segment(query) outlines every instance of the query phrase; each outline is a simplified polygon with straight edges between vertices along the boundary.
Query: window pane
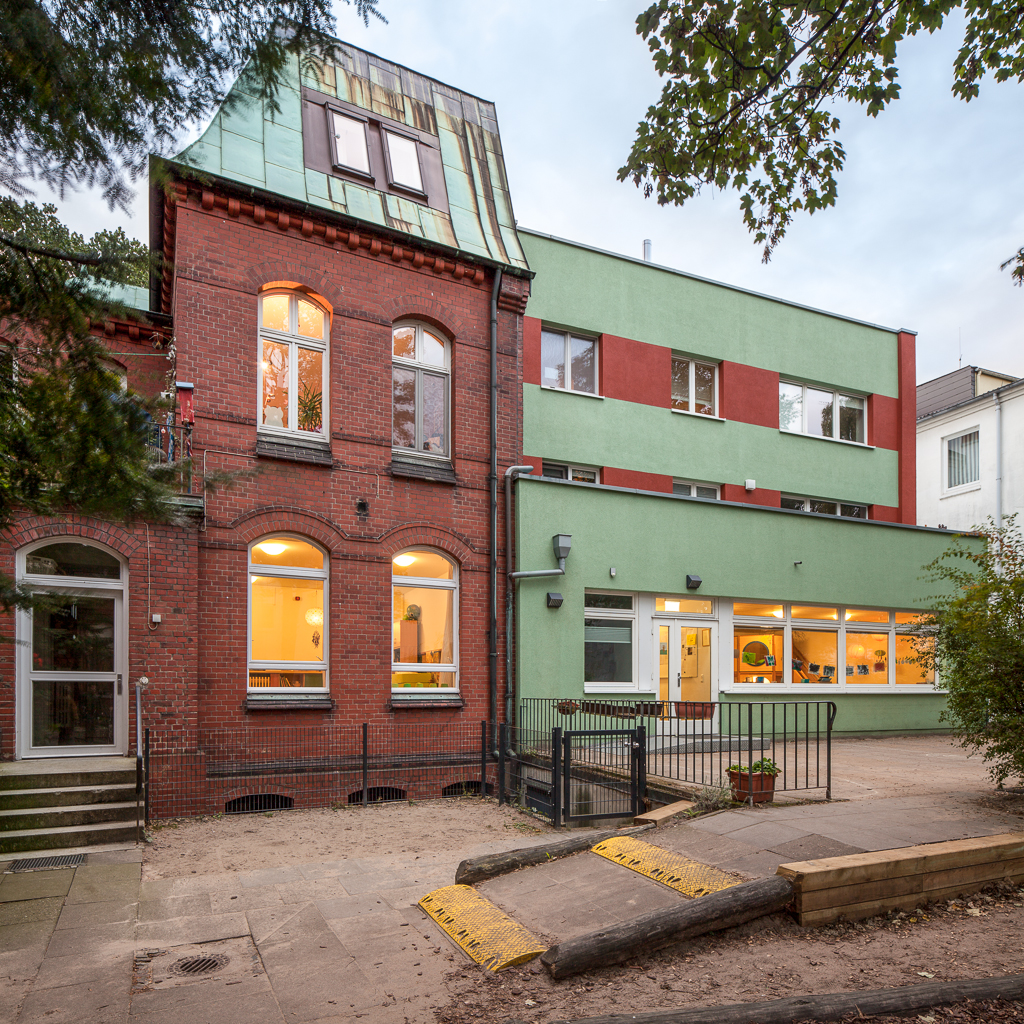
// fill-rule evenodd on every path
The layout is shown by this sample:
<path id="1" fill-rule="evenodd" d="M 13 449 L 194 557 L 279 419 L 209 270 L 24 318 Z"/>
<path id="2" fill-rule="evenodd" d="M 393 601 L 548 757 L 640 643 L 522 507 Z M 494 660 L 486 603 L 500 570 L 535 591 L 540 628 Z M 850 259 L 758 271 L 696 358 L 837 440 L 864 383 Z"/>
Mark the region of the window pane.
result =
<path id="1" fill-rule="evenodd" d="M 264 328 L 286 332 L 290 332 L 290 321 L 289 317 L 290 297 L 285 294 L 274 294 L 265 296 L 261 299 L 262 307 L 262 324 Z"/>
<path id="2" fill-rule="evenodd" d="M 861 519 L 867 519 L 867 507 L 862 505 L 840 504 L 840 514 L 845 517 L 849 517 Z"/>
<path id="3" fill-rule="evenodd" d="M 898 685 L 935 684 L 934 669 L 917 664 L 917 659 L 930 648 L 932 641 L 928 638 L 920 638 L 897 634 L 895 638 L 895 683 Z"/>
<path id="4" fill-rule="evenodd" d="M 837 515 L 837 504 L 833 502 L 822 501 L 811 499 L 808 502 L 808 510 L 814 513 L 830 515 Z"/>
<path id="5" fill-rule="evenodd" d="M 806 389 L 807 411 L 807 433 L 814 435 L 828 437 L 834 437 L 833 424 L 833 404 L 834 396 L 832 392 L 815 389 L 810 387 Z"/>
<path id="6" fill-rule="evenodd" d="M 56 606 L 33 608 L 32 657 L 32 671 L 77 671 L 110 672 L 114 671 L 114 600 L 109 598 L 83 597 L 53 597 Z"/>
<path id="7" fill-rule="evenodd" d="M 571 337 L 571 365 L 572 389 L 596 395 L 596 356 L 597 346 L 595 341 Z"/>
<path id="8" fill-rule="evenodd" d="M 289 426 L 288 415 L 289 393 L 289 346 L 264 340 L 262 365 L 263 383 L 263 400 L 262 421 L 264 425 L 285 428 Z"/>
<path id="9" fill-rule="evenodd" d="M 784 682 L 783 662 L 784 646 L 784 629 L 736 626 L 734 630 L 734 683 L 773 683 Z"/>
<path id="10" fill-rule="evenodd" d="M 447 580 L 454 580 L 454 574 L 453 563 L 442 555 L 434 552 L 422 550 L 404 552 L 393 559 L 393 575 L 403 577 L 414 577 Z"/>
<path id="11" fill-rule="evenodd" d="M 363 122 L 335 113 L 333 117 L 339 164 L 369 174 L 370 167 L 368 157 L 365 126 Z"/>
<path id="12" fill-rule="evenodd" d="M 690 360 L 673 356 L 672 361 L 672 408 L 683 411 L 689 411 L 689 372 Z"/>
<path id="13" fill-rule="evenodd" d="M 632 683 L 632 620 L 585 618 L 584 623 L 584 682 L 609 682 Z"/>
<path id="14" fill-rule="evenodd" d="M 251 551 L 251 563 L 258 565 L 271 565 L 302 568 L 311 568 L 322 570 L 325 566 L 325 555 L 313 545 L 299 539 L 285 536 L 276 536 L 265 539 L 254 545 Z"/>
<path id="15" fill-rule="evenodd" d="M 595 470 L 591 470 L 576 468 L 570 469 L 570 479 L 578 482 L 597 483 L 597 474 Z"/>
<path id="16" fill-rule="evenodd" d="M 845 619 L 849 622 L 869 622 L 888 623 L 890 620 L 889 612 L 878 610 L 856 609 L 847 609 L 845 613 Z"/>
<path id="17" fill-rule="evenodd" d="M 442 367 L 446 365 L 445 356 L 445 345 L 441 340 L 425 330 L 421 331 L 421 346 L 419 356 L 419 360 L 429 365 Z"/>
<path id="18" fill-rule="evenodd" d="M 393 353 L 395 357 L 406 358 L 411 360 L 415 358 L 415 341 L 416 329 L 413 327 L 400 327 L 393 330 Z"/>
<path id="19" fill-rule="evenodd" d="M 542 334 L 542 384 L 550 387 L 565 388 L 565 334 L 544 330 Z"/>
<path id="20" fill-rule="evenodd" d="M 392 672 L 392 688 L 456 689 L 455 673 L 451 671 L 434 671 L 428 672 L 417 671 L 413 672 Z"/>
<path id="21" fill-rule="evenodd" d="M 422 450 L 443 455 L 447 449 L 445 421 L 447 378 L 433 374 L 424 373 L 422 380 L 423 419 L 422 426 Z"/>
<path id="22" fill-rule="evenodd" d="M 298 299 L 298 333 L 303 336 L 320 339 L 324 338 L 324 314 L 319 308 L 306 300 Z"/>
<path id="23" fill-rule="evenodd" d="M 714 407 L 715 393 L 714 395 L 715 367 L 709 364 L 695 363 L 695 402 L 694 411 L 701 414 L 714 415 L 715 411 Z"/>
<path id="24" fill-rule="evenodd" d="M 388 148 L 393 183 L 404 186 L 422 192 L 423 189 L 416 141 L 385 131 Z"/>
<path id="25" fill-rule="evenodd" d="M 393 663 L 398 664 L 453 664 L 453 620 L 454 590 L 395 585 L 393 603 Z"/>
<path id="26" fill-rule="evenodd" d="M 692 485 L 688 483 L 679 482 L 673 481 L 673 494 L 676 495 L 692 496 Z"/>
<path id="27" fill-rule="evenodd" d="M 814 631 L 793 629 L 793 677 L 795 682 L 802 682 L 832 684 L 837 682 L 838 648 L 838 633 L 834 631 Z"/>
<path id="28" fill-rule="evenodd" d="M 631 610 L 633 606 L 633 596 L 626 594 L 585 594 L 584 605 L 588 608 L 619 609 L 626 609 Z"/>
<path id="29" fill-rule="evenodd" d="M 26 574 L 65 576 L 100 579 L 120 579 L 120 562 L 112 555 L 96 547 L 79 543 L 57 543 L 38 548 L 26 557 Z"/>
<path id="30" fill-rule="evenodd" d="M 783 608 L 781 604 L 772 604 L 757 602 L 735 602 L 733 606 L 734 614 L 738 616 L 747 616 L 783 618 Z"/>
<path id="31" fill-rule="evenodd" d="M 249 688 L 292 688 L 296 687 L 317 688 L 324 688 L 326 684 L 326 676 L 324 672 L 295 671 L 281 671 L 275 669 L 271 670 L 249 670 Z"/>
<path id="32" fill-rule="evenodd" d="M 791 617 L 805 619 L 838 621 L 838 609 L 834 607 L 802 606 L 793 605 L 791 608 Z"/>
<path id="33" fill-rule="evenodd" d="M 781 507 L 785 509 L 796 510 L 805 510 L 805 499 L 793 497 L 783 496 L 781 499 Z"/>
<path id="34" fill-rule="evenodd" d="M 692 614 L 712 614 L 712 601 L 680 597 L 656 597 L 656 611 L 661 612 Z"/>
<path id="35" fill-rule="evenodd" d="M 325 583 L 321 580 L 291 579 L 254 575 L 251 578 L 251 660 L 256 661 L 289 662 L 315 662 L 324 660 L 325 619 L 323 593 Z"/>
<path id="36" fill-rule="evenodd" d="M 839 395 L 838 399 L 840 420 L 839 425 L 840 431 L 839 435 L 840 439 L 863 443 L 865 439 L 864 432 L 864 399 Z"/>
<path id="37" fill-rule="evenodd" d="M 802 386 L 784 382 L 780 382 L 779 391 L 779 405 L 780 429 L 798 432 L 802 431 Z"/>
<path id="38" fill-rule="evenodd" d="M 323 382 L 323 351 L 298 348 L 298 430 L 317 432 L 323 432 L 322 388 Z"/>
<path id="39" fill-rule="evenodd" d="M 542 471 L 541 475 L 546 477 L 565 480 L 569 478 L 569 471 L 567 466 L 544 462 L 542 465 Z"/>
<path id="40" fill-rule="evenodd" d="M 947 486 L 953 488 L 980 480 L 979 439 L 979 431 L 947 440 L 948 463 Z"/>
<path id="41" fill-rule="evenodd" d="M 697 497 L 714 499 L 718 500 L 718 491 L 717 487 L 709 486 L 696 485 L 695 491 Z"/>
<path id="42" fill-rule="evenodd" d="M 846 683 L 888 684 L 889 633 L 856 633 L 848 630 L 846 634 Z"/>
<path id="43" fill-rule="evenodd" d="M 83 745 L 112 745 L 114 741 L 114 682 L 72 681 L 68 680 L 54 681 L 32 680 L 32 746 L 39 747 Z"/>
<path id="44" fill-rule="evenodd" d="M 902 625 L 917 625 L 922 622 L 922 617 L 929 613 L 917 612 L 910 613 L 904 612 L 895 612 L 895 619 L 897 626 Z"/>
<path id="45" fill-rule="evenodd" d="M 416 375 L 415 371 L 393 367 L 393 446 L 397 447 L 416 448 L 415 408 L 415 387 Z"/>

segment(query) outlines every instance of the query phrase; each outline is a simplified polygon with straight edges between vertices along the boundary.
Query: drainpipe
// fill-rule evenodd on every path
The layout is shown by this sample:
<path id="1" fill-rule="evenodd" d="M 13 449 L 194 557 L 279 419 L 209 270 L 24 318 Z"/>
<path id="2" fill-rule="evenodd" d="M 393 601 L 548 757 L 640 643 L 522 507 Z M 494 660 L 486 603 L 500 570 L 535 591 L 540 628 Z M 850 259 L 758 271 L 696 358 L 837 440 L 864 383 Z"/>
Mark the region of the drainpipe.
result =
<path id="1" fill-rule="evenodd" d="M 1002 528 L 1002 488 L 1003 484 L 1002 473 L 1002 405 L 1000 393 L 996 390 L 993 394 L 995 405 L 996 462 L 995 484 L 996 488 L 995 505 L 996 514 L 995 519 L 997 528 Z"/>
<path id="2" fill-rule="evenodd" d="M 514 621 L 514 582 L 510 575 L 506 582 L 506 722 L 510 727 L 514 721 L 513 637 Z M 517 465 L 507 468 L 504 476 L 506 530 L 506 569 L 511 570 L 514 564 L 512 552 L 513 546 L 512 485 L 515 478 L 524 473 L 532 473 L 534 467 L 527 465 Z"/>
<path id="3" fill-rule="evenodd" d="M 498 477 L 497 454 L 497 412 L 498 400 L 497 345 L 497 305 L 502 279 L 502 271 L 496 268 L 493 283 L 490 307 L 490 471 L 489 475 L 490 507 L 489 525 L 490 557 L 489 619 L 488 625 L 489 647 L 489 716 L 491 743 L 496 753 L 497 743 L 497 664 L 498 654 L 497 631 L 497 483 Z"/>

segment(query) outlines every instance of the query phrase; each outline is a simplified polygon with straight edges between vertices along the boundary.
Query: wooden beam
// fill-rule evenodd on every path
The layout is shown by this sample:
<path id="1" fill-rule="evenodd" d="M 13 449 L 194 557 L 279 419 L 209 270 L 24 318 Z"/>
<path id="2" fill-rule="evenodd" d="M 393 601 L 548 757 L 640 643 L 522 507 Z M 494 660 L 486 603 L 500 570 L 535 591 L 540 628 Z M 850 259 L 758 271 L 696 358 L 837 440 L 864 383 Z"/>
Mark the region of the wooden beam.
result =
<path id="1" fill-rule="evenodd" d="M 676 906 L 646 914 L 606 929 L 567 940 L 550 948 L 540 957 L 554 979 L 560 979 L 592 969 L 618 963 L 680 941 L 732 927 L 783 909 L 792 901 L 793 888 L 789 880 L 779 875 L 735 886 L 693 900 L 681 900 Z"/>

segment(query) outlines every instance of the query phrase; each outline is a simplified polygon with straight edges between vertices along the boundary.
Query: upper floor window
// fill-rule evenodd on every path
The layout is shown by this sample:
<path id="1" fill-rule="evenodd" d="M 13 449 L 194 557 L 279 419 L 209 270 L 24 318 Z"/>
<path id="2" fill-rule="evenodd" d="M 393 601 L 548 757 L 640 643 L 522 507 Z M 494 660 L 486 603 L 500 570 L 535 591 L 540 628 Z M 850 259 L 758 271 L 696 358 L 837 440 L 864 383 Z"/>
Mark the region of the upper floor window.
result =
<path id="1" fill-rule="evenodd" d="M 717 364 L 702 362 L 673 352 L 672 359 L 672 410 L 712 416 L 717 415 Z"/>
<path id="2" fill-rule="evenodd" d="M 596 395 L 598 388 L 598 345 L 597 340 L 546 328 L 542 332 L 542 386 Z"/>
<path id="3" fill-rule="evenodd" d="M 390 184 L 395 187 L 421 194 L 424 192 L 418 145 L 415 139 L 385 129 L 382 133 L 385 141 L 384 149 Z"/>
<path id="4" fill-rule="evenodd" d="M 589 483 L 600 483 L 600 472 L 599 468 L 556 463 L 546 461 L 542 462 L 542 476 L 550 478 Z"/>
<path id="5" fill-rule="evenodd" d="M 945 490 L 952 490 L 980 482 L 980 466 L 979 429 L 970 430 L 944 439 L 945 483 Z"/>
<path id="6" fill-rule="evenodd" d="M 367 137 L 367 120 L 356 115 L 340 113 L 336 111 L 331 111 L 333 154 L 333 162 L 335 166 L 356 174 L 369 177 L 371 173 Z"/>
<path id="7" fill-rule="evenodd" d="M 679 480 L 673 480 L 672 494 L 677 495 L 713 499 L 720 499 L 720 490 L 718 485 Z"/>
<path id="8" fill-rule="evenodd" d="M 781 500 L 781 507 L 785 509 L 798 510 L 826 515 L 848 517 L 862 519 L 868 519 L 868 510 L 866 505 L 839 502 L 787 495 L 782 495 Z"/>
<path id="9" fill-rule="evenodd" d="M 400 323 L 393 328 L 393 448 L 434 456 L 448 457 L 450 452 L 449 431 L 450 411 L 450 345 L 430 328 L 418 323 Z"/>
<path id="10" fill-rule="evenodd" d="M 259 343 L 258 384 L 260 408 L 259 429 L 274 432 L 303 433 L 326 437 L 326 400 L 328 377 L 328 358 L 329 316 L 325 310 L 305 296 L 283 291 L 273 291 L 262 294 L 259 301 Z"/>
<path id="11" fill-rule="evenodd" d="M 779 390 L 779 409 L 780 429 L 799 433 L 864 444 L 866 436 L 866 403 L 864 398 L 792 382 L 780 381 Z"/>

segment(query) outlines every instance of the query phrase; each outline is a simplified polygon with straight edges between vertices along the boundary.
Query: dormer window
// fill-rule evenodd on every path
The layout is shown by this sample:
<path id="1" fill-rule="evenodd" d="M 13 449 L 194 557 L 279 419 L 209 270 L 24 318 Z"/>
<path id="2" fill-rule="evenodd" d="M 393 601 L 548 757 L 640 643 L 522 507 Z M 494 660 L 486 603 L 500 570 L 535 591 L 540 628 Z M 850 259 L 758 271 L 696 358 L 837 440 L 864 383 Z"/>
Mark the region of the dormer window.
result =
<path id="1" fill-rule="evenodd" d="M 386 143 L 385 150 L 389 175 L 389 183 L 393 186 L 422 194 L 424 193 L 417 142 L 413 139 L 388 130 L 383 132 Z"/>
<path id="2" fill-rule="evenodd" d="M 333 129 L 334 161 L 335 166 L 369 177 L 371 176 L 367 136 L 367 120 L 334 111 L 331 111 Z"/>

